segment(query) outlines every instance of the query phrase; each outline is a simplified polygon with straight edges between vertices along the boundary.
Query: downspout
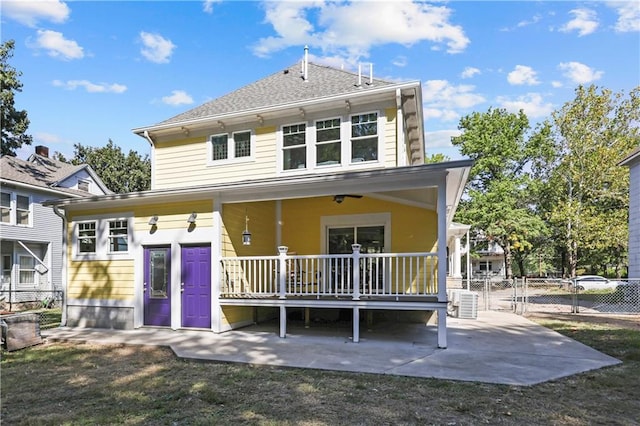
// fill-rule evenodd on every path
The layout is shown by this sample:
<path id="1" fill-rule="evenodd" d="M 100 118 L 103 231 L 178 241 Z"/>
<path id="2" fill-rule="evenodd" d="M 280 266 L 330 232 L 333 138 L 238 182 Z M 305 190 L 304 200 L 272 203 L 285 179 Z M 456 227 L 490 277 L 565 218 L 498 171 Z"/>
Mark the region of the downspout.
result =
<path id="1" fill-rule="evenodd" d="M 149 189 L 154 189 L 155 187 L 155 178 L 154 167 L 155 163 L 154 158 L 154 141 L 152 140 L 148 130 L 144 130 L 143 135 L 143 136 L 150 144 L 151 148 L 150 152 L 151 174 L 151 188 Z"/>
<path id="2" fill-rule="evenodd" d="M 61 277 L 64 291 L 62 301 L 62 305 L 61 328 L 67 325 L 67 306 L 68 284 L 67 253 L 68 254 L 68 232 L 67 228 L 68 224 L 66 215 L 59 210 L 58 206 L 53 205 L 53 212 L 62 219 L 62 266 Z"/>

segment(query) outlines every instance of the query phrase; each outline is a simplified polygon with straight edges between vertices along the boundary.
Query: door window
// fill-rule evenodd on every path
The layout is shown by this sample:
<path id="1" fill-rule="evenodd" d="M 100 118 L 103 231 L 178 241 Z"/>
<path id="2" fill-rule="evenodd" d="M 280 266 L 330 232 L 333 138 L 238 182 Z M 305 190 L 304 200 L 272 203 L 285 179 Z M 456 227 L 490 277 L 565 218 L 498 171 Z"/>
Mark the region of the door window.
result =
<path id="1" fill-rule="evenodd" d="M 161 298 L 166 299 L 168 296 L 167 292 L 168 288 L 168 278 L 167 249 L 159 249 L 157 250 L 151 250 L 149 255 L 150 263 L 150 298 Z"/>

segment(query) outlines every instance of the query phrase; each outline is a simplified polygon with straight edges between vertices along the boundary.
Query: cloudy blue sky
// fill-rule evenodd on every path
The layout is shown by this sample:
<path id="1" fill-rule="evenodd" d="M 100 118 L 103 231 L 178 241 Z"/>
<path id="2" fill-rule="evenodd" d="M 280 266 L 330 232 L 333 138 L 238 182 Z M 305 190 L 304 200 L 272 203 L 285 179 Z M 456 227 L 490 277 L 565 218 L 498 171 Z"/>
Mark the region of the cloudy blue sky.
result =
<path id="1" fill-rule="evenodd" d="M 13 38 L 16 45 L 10 65 L 22 72 L 23 91 L 16 96 L 16 108 L 28 110 L 34 142 L 71 157 L 74 143 L 100 147 L 111 139 L 126 152 L 132 149 L 143 155 L 149 153 L 148 142 L 132 133 L 131 129 L 154 124 L 299 62 L 306 44 L 310 48 L 310 61 L 356 70 L 359 63 L 372 63 L 375 77 L 393 80 L 421 80 L 423 92 L 427 154 L 442 153 L 453 159 L 461 158 L 449 139 L 456 134 L 460 118 L 474 111 L 502 108 L 515 112 L 523 108 L 533 125 L 550 116 L 551 112 L 573 99 L 576 86 L 593 84 L 625 94 L 640 84 L 640 2 L 636 1 L 362 1 L 136 1 L 1 1 L 2 42 Z M 34 147 L 20 149 L 18 156 L 25 159 Z"/>

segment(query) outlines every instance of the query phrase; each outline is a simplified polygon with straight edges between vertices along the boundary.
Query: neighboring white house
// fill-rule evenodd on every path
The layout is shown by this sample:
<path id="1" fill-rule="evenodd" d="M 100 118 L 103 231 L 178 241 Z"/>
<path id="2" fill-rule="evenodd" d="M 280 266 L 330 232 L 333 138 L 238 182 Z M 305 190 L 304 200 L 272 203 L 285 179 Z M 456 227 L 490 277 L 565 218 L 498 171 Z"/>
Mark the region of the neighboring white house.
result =
<path id="1" fill-rule="evenodd" d="M 618 164 L 629 167 L 630 171 L 629 206 L 629 243 L 628 247 L 629 265 L 629 279 L 640 279 L 640 148 L 637 148 Z"/>
<path id="2" fill-rule="evenodd" d="M 506 271 L 504 253 L 503 248 L 497 243 L 483 239 L 471 240 L 471 251 L 477 255 L 471 259 L 471 263 L 472 277 L 477 278 L 505 278 Z"/>
<path id="3" fill-rule="evenodd" d="M 37 301 L 51 295 L 53 290 L 62 290 L 63 223 L 61 217 L 57 216 L 51 207 L 44 207 L 41 203 L 47 200 L 84 197 L 91 195 L 103 195 L 111 193 L 89 165 L 73 165 L 48 158 L 48 147 L 37 146 L 34 153 L 26 161 L 10 156 L 0 157 L 0 256 L 2 269 L 0 279 L 0 299 L 12 302 Z"/>

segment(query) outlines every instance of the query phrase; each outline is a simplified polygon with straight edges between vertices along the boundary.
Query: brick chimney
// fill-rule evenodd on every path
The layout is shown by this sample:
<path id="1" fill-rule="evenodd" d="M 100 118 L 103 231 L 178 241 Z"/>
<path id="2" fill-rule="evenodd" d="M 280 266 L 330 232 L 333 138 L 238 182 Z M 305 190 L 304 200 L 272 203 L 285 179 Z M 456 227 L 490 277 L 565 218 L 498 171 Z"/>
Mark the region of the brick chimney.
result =
<path id="1" fill-rule="evenodd" d="M 35 152 L 36 154 L 46 158 L 48 158 L 49 154 L 49 150 L 48 147 L 41 145 L 39 145 L 35 147 Z"/>

